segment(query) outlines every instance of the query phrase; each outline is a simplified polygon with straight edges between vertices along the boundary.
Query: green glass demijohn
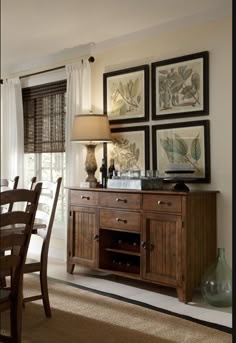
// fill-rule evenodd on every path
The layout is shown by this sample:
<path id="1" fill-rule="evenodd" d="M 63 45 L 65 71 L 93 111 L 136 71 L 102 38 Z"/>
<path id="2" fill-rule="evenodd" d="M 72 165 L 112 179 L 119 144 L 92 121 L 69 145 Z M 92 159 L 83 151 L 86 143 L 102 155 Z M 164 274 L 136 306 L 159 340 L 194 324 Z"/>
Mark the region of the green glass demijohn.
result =
<path id="1" fill-rule="evenodd" d="M 232 272 L 225 258 L 225 248 L 218 248 L 218 252 L 216 261 L 210 267 L 203 276 L 201 283 L 201 288 L 202 294 L 205 300 L 211 305 L 219 307 L 226 307 L 232 305 Z"/>

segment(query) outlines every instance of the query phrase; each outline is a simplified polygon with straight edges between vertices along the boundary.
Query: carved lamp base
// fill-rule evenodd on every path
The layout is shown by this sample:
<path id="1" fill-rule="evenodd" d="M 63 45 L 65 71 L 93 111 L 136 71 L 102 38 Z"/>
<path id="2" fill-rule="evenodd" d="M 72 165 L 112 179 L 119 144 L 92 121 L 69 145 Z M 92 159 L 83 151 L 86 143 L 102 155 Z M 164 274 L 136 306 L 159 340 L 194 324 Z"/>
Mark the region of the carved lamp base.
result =
<path id="1" fill-rule="evenodd" d="M 95 156 L 95 151 L 96 145 L 92 144 L 86 144 L 87 152 L 87 154 L 85 164 L 85 171 L 86 171 L 88 175 L 86 179 L 86 182 L 89 182 L 90 188 L 96 188 L 98 183 L 97 180 L 96 176 L 95 178 L 95 173 L 97 169 L 97 164 Z"/>

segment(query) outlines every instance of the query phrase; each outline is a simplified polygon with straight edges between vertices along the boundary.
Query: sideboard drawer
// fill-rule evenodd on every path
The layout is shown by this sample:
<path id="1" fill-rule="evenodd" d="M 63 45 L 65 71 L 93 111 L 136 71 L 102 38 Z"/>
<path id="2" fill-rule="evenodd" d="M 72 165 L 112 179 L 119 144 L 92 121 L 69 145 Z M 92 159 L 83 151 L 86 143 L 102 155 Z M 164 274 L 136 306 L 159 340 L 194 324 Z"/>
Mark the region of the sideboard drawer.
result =
<path id="1" fill-rule="evenodd" d="M 144 194 L 143 199 L 143 210 L 147 211 L 168 212 L 181 212 L 181 196 L 175 195 L 171 195 L 151 194 Z"/>
<path id="2" fill-rule="evenodd" d="M 100 227 L 107 228 L 112 229 L 110 228 L 130 231 L 139 232 L 141 231 L 140 221 L 141 223 L 140 217 L 140 213 L 134 212 L 123 211 L 107 209 L 100 209 L 99 214 L 100 223 Z"/>
<path id="3" fill-rule="evenodd" d="M 99 196 L 99 205 L 101 206 L 108 207 L 112 207 L 119 208 L 139 210 L 141 207 L 141 194 L 122 193 L 116 192 L 118 193 L 111 192 L 107 192 L 105 193 L 100 193 Z"/>
<path id="4" fill-rule="evenodd" d="M 98 204 L 98 192 L 94 192 L 85 190 L 81 191 L 82 190 L 76 191 L 78 190 L 71 190 L 70 193 L 70 201 L 71 205 L 79 205 L 94 206 Z"/>

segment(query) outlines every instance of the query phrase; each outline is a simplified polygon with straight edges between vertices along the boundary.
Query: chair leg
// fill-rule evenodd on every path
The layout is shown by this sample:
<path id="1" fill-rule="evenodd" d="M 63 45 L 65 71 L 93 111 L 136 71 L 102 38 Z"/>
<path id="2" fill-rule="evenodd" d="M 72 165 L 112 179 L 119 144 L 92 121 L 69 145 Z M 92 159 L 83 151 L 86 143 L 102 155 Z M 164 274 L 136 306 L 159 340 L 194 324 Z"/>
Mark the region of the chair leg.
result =
<path id="1" fill-rule="evenodd" d="M 46 317 L 50 318 L 51 316 L 51 311 L 48 292 L 47 274 L 47 268 L 43 268 L 42 266 L 42 269 L 40 273 L 40 281 L 42 297 L 43 301 L 44 309 L 46 316 Z"/>
<path id="2" fill-rule="evenodd" d="M 6 277 L 2 275 L 0 277 L 0 288 L 2 288 L 6 287 Z M 4 252 L 0 252 L 0 256 L 4 256 Z"/>
<path id="3" fill-rule="evenodd" d="M 0 276 L 0 288 L 2 288 L 6 287 L 6 278 L 4 276 Z"/>
<path id="4" fill-rule="evenodd" d="M 12 308 L 11 309 L 11 333 L 12 341 L 15 343 L 21 343 L 22 341 L 22 304 L 23 300 L 22 297 L 18 300 L 18 303 L 13 304 Z"/>

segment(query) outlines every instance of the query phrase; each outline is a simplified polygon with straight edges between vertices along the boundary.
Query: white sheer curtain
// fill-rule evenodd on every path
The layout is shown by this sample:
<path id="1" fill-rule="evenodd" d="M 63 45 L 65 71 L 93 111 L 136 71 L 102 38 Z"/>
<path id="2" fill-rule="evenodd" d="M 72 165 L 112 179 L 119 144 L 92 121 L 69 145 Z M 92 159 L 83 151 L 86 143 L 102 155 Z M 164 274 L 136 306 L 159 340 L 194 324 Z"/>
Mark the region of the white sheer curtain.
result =
<path id="1" fill-rule="evenodd" d="M 71 130 L 72 128 L 74 115 L 78 114 L 87 113 L 91 110 L 91 72 L 90 63 L 86 60 L 82 60 L 78 63 L 66 65 L 67 83 L 67 101 L 66 124 L 66 185 L 78 185 L 81 180 L 81 172 L 84 168 L 84 162 L 82 154 L 83 148 L 82 144 L 76 143 L 70 143 Z"/>
<path id="2" fill-rule="evenodd" d="M 20 177 L 19 182 L 19 186 L 23 186 L 24 174 L 24 136 L 23 113 L 22 95 L 20 79 L 18 78 L 11 79 L 5 80 L 1 86 L 1 155 L 1 178 L 14 178 L 17 174 Z"/>

